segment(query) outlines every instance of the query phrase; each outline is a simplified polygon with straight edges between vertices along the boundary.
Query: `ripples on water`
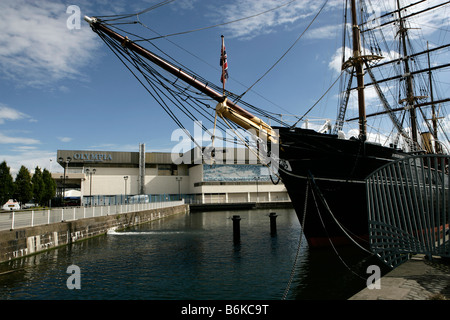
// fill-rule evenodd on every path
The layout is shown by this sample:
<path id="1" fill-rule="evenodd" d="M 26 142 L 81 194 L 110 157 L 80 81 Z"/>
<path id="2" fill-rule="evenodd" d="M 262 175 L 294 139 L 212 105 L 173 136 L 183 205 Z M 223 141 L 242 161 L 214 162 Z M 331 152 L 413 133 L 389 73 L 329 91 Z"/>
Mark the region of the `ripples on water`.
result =
<path id="1" fill-rule="evenodd" d="M 278 300 L 282 298 L 288 282 L 296 253 L 301 230 L 294 211 L 277 209 L 277 234 L 274 238 L 270 234 L 269 211 L 265 210 L 222 212 L 194 213 L 166 218 L 123 231 L 113 231 L 108 234 L 36 255 L 0 265 L 0 299 L 113 299 L 190 300 L 194 299 L 221 300 L 259 299 Z M 292 286 L 286 299 L 345 299 L 363 287 L 365 283 L 346 269 L 334 253 L 328 250 L 310 251 L 304 239 Z M 81 290 L 69 290 L 65 284 L 69 275 L 65 270 L 73 263 L 81 268 Z M 241 244 L 233 244 L 231 215 L 241 215 Z M 348 256 L 353 266 L 361 269 L 361 256 L 351 251 Z"/>

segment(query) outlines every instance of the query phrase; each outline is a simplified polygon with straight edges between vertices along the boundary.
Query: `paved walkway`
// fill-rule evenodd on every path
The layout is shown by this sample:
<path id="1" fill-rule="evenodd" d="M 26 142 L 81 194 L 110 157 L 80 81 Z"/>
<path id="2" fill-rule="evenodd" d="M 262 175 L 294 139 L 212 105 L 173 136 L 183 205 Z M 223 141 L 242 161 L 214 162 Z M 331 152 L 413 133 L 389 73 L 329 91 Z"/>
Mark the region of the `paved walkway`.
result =
<path id="1" fill-rule="evenodd" d="M 388 273 L 380 279 L 380 289 L 374 289 L 370 290 L 366 288 L 350 298 L 349 300 L 418 300 L 443 299 L 450 300 L 450 264 L 448 260 L 442 260 L 438 258 L 428 261 L 422 256 L 417 255 Z"/>

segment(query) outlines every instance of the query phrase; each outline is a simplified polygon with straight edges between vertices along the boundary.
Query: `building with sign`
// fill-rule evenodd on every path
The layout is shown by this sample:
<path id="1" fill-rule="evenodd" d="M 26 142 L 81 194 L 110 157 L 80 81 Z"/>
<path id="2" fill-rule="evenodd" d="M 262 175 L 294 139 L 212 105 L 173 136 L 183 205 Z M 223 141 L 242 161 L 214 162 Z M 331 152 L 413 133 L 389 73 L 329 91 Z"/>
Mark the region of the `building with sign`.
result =
<path id="1" fill-rule="evenodd" d="M 246 149 L 222 149 L 216 152 L 221 155 L 219 162 L 217 154 L 214 164 L 209 160 L 204 160 L 199 149 L 194 149 L 182 155 L 173 153 L 155 152 L 145 152 L 145 146 L 140 144 L 138 152 L 116 152 L 73 150 L 57 150 L 57 159 L 64 172 L 51 174 L 57 183 L 59 195 L 68 197 L 68 192 L 78 191 L 81 199 L 81 204 L 105 204 L 122 203 L 133 196 L 146 194 L 145 201 L 152 201 L 160 199 L 177 199 L 181 197 L 195 203 L 227 203 L 250 202 L 275 202 L 290 201 L 283 183 L 274 184 L 271 180 L 277 180 L 277 177 L 271 177 L 267 168 L 253 159 Z"/>

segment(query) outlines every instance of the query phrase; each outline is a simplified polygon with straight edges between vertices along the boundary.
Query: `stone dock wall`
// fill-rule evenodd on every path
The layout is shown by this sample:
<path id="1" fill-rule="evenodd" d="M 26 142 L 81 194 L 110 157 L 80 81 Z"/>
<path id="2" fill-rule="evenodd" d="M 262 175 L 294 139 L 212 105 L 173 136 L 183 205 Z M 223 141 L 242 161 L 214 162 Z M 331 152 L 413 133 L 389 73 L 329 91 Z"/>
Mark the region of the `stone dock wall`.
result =
<path id="1" fill-rule="evenodd" d="M 189 212 L 189 205 L 179 205 L 179 206 L 110 215 L 62 222 L 10 230 L 0 231 L 0 263 L 54 248 L 70 244 L 74 242 L 105 234 L 111 229 L 122 229 L 155 220 L 172 215 L 185 213 Z"/>

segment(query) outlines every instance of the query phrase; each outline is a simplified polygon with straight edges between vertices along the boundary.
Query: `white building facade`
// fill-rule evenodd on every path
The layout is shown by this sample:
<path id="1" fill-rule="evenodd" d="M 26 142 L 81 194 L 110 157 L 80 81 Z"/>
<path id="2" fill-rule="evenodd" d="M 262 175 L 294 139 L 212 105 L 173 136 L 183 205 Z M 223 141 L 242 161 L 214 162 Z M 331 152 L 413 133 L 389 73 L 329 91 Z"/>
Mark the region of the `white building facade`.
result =
<path id="1" fill-rule="evenodd" d="M 242 151 L 237 149 L 221 150 L 223 157 L 227 156 L 228 161 L 219 161 L 213 162 L 194 156 L 202 153 L 194 149 L 183 155 L 170 153 L 154 152 L 145 153 L 145 145 L 139 145 L 139 152 L 116 152 L 72 150 L 57 150 L 57 160 L 64 169 L 64 173 L 52 173 L 53 177 L 57 183 L 59 195 L 68 195 L 68 191 L 78 190 L 81 198 L 81 204 L 116 204 L 135 195 L 148 195 L 148 200 L 153 201 L 184 198 L 186 202 L 195 203 L 233 203 L 256 202 L 290 202 L 287 192 L 282 183 L 274 184 L 278 178 L 269 175 L 269 171 L 263 164 L 248 160 L 248 151 L 240 161 L 230 161 L 229 152 L 235 154 Z M 182 155 L 184 161 L 178 161 Z"/>

